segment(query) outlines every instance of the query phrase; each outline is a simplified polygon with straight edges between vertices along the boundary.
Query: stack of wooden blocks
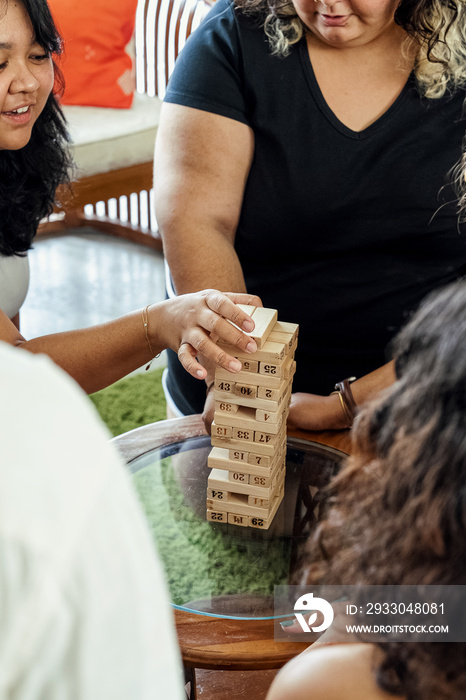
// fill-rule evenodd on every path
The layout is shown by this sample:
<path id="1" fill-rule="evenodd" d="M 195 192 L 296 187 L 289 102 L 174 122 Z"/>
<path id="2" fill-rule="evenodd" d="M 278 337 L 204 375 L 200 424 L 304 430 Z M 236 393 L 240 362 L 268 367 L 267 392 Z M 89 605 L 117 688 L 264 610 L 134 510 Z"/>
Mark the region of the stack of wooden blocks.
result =
<path id="1" fill-rule="evenodd" d="M 221 345 L 229 354 L 241 360 L 243 368 L 237 375 L 217 367 L 214 387 L 215 411 L 211 434 L 212 450 L 208 458 L 208 465 L 211 469 L 207 492 L 207 520 L 249 527 L 268 529 L 283 498 L 286 460 L 286 425 L 291 395 L 291 387 L 296 365 L 294 358 L 297 343 L 298 329 L 297 324 L 278 322 L 276 310 L 242 305 L 242 309 L 252 317 L 256 327 L 250 335 L 257 343 L 257 351 L 253 354 L 241 353 L 235 346 Z"/>

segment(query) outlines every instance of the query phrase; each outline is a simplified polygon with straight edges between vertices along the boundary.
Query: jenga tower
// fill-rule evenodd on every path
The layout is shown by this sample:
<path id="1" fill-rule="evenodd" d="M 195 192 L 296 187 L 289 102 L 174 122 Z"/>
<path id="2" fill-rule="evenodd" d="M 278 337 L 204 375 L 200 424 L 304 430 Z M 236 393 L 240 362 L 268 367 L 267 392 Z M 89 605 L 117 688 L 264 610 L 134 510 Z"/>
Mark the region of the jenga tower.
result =
<path id="1" fill-rule="evenodd" d="M 255 330 L 249 334 L 256 341 L 258 349 L 254 354 L 243 353 L 233 346 L 221 345 L 229 354 L 241 360 L 243 367 L 239 373 L 233 374 L 221 368 L 216 369 L 214 390 L 215 410 L 211 441 L 213 448 L 208 458 L 208 466 L 212 468 L 208 479 L 207 500 L 207 520 L 265 529 L 269 527 L 283 498 L 286 460 L 286 425 L 291 393 L 291 386 L 296 364 L 293 359 L 297 344 L 298 328 L 297 324 L 278 322 L 276 310 L 240 305 L 255 321 Z"/>

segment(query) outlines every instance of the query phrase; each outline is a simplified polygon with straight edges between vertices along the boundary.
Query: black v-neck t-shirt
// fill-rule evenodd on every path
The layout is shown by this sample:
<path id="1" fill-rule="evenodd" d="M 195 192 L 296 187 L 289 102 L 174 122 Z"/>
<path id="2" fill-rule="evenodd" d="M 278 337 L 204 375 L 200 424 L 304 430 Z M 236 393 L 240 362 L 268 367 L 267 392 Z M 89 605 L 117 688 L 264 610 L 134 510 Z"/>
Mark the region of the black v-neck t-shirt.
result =
<path id="1" fill-rule="evenodd" d="M 294 391 L 327 394 L 336 382 L 350 375 L 363 376 L 387 361 L 390 340 L 428 292 L 464 275 L 466 260 L 466 229 L 458 223 L 456 198 L 447 174 L 460 158 L 466 122 L 462 115 L 464 90 L 437 100 L 421 98 L 411 76 L 397 99 L 383 115 L 362 132 L 352 131 L 337 118 L 325 101 L 314 74 L 305 39 L 293 46 L 287 58 L 273 56 L 263 29 L 257 21 L 245 15 L 228 0 L 219 0 L 182 50 L 164 100 L 210 112 L 245 123 L 254 131 L 255 147 L 234 245 L 243 268 L 248 291 L 260 295 L 265 306 L 278 309 L 279 319 L 300 324 Z M 206 389 L 174 365 L 170 359 L 169 390 L 183 412 L 201 411 Z"/>

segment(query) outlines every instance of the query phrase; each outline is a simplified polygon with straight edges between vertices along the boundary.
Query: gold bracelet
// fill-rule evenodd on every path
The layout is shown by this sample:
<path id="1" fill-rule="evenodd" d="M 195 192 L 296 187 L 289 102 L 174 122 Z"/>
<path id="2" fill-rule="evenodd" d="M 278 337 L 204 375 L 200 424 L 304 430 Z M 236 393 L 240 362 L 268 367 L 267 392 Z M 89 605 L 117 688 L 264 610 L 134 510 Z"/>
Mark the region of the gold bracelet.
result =
<path id="1" fill-rule="evenodd" d="M 342 410 L 344 414 L 347 421 L 348 425 L 347 427 L 351 427 L 353 422 L 352 418 L 348 413 L 347 408 L 342 395 L 341 391 L 337 390 L 339 391 L 334 391 L 329 395 L 332 395 L 337 394 L 339 398 Z"/>
<path id="2" fill-rule="evenodd" d="M 142 314 L 144 331 L 146 340 L 150 351 L 151 359 L 149 363 L 145 369 L 148 370 L 155 356 L 151 343 L 148 330 L 149 323 L 148 320 L 148 309 L 150 304 L 143 309 Z"/>

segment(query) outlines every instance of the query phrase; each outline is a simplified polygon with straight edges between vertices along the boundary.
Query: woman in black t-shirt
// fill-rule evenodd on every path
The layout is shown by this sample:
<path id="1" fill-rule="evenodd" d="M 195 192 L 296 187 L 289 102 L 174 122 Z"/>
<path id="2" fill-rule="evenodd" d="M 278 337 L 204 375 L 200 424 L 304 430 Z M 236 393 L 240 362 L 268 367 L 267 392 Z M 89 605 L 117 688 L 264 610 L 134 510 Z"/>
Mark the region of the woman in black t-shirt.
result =
<path id="1" fill-rule="evenodd" d="M 156 212 L 176 292 L 181 293 L 209 286 L 258 293 L 266 307 L 278 308 L 280 319 L 300 324 L 296 374 L 290 414 L 291 423 L 306 429 L 341 428 L 349 424 L 338 395 L 331 394 L 336 383 L 351 375 L 359 378 L 350 386 L 345 383 L 342 399 L 349 405 L 351 388 L 357 405 L 393 381 L 393 366 L 387 363 L 390 340 L 427 293 L 463 275 L 466 262 L 466 238 L 458 233 L 457 198 L 447 174 L 460 159 L 466 123 L 462 117 L 466 73 L 465 6 L 460 2 L 344 0 L 279 2 L 217 0 L 213 10 L 183 49 L 168 87 L 157 139 L 155 159 Z M 182 413 L 203 411 L 206 391 L 181 378 L 177 364 L 170 359 L 167 388 Z M 209 391 L 204 413 L 209 422 L 213 398 Z M 212 369 L 208 368 L 207 386 L 212 382 Z"/>

